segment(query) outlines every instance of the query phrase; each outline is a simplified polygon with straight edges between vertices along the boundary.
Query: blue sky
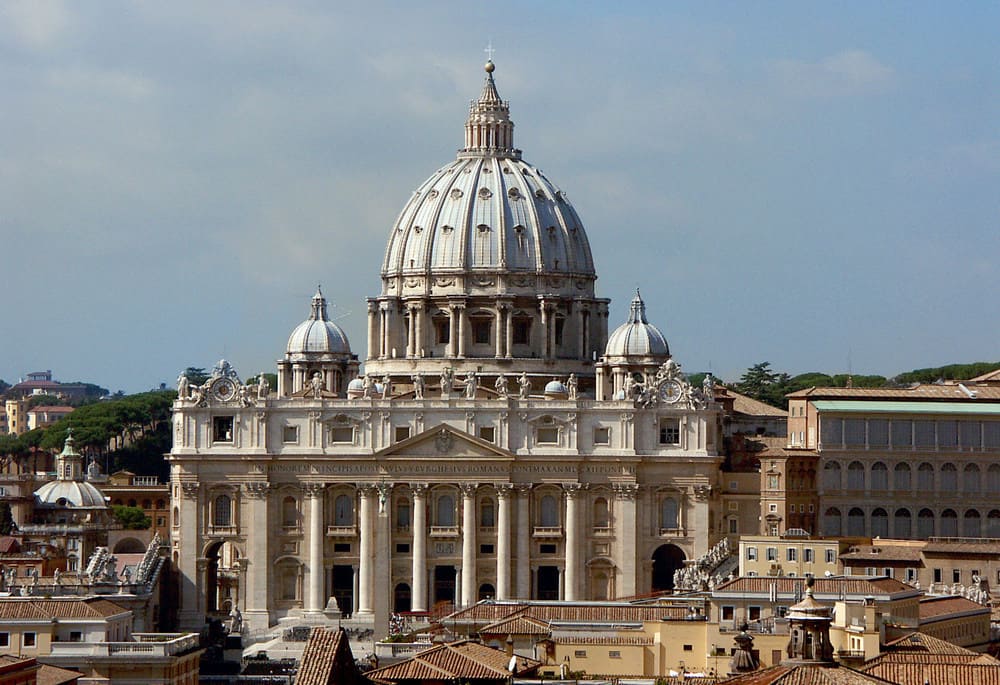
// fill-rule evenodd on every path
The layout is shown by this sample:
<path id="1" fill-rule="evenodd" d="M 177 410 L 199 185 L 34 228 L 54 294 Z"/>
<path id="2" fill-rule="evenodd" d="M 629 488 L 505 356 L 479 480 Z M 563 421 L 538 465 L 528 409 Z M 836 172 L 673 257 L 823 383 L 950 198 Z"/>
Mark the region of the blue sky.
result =
<path id="1" fill-rule="evenodd" d="M 600 295 L 612 298 L 612 324 L 624 320 L 633 288 L 642 288 L 650 319 L 665 332 L 677 360 L 689 371 L 711 369 L 728 380 L 763 359 L 782 370 L 895 374 L 915 367 L 1000 358 L 1000 89 L 999 6 L 995 3 L 452 3 L 62 2 L 7 0 L 0 4 L 0 240 L 5 298 L 0 332 L 0 378 L 11 381 L 28 371 L 51 368 L 58 379 L 94 381 L 114 390 L 140 391 L 226 356 L 244 376 L 271 369 L 320 281 L 356 352 L 364 357 L 364 297 L 379 293 L 379 266 L 390 227 L 411 192 L 459 148 L 468 102 L 480 92 L 485 44 L 493 40 L 499 93 L 511 102 L 516 144 L 570 197 L 586 226 L 595 257 Z"/>

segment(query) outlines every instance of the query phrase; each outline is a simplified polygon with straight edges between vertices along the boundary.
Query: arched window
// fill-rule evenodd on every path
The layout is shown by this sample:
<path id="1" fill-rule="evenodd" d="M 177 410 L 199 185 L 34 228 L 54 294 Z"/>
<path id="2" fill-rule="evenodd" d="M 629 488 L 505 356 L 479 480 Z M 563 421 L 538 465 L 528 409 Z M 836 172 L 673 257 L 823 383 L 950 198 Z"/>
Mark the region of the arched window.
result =
<path id="1" fill-rule="evenodd" d="M 946 463 L 941 467 L 940 476 L 941 491 L 946 492 L 955 492 L 958 488 L 958 474 L 956 466 L 950 463 Z"/>
<path id="2" fill-rule="evenodd" d="M 905 539 L 910 538 L 912 529 L 911 520 L 911 512 L 905 508 L 900 508 L 895 511 L 893 525 L 894 530 L 893 534 L 895 538 Z"/>
<path id="3" fill-rule="evenodd" d="M 834 506 L 825 511 L 823 519 L 823 529 L 825 534 L 831 536 L 838 536 L 842 534 L 842 515 L 840 510 Z"/>
<path id="4" fill-rule="evenodd" d="M 594 501 L 593 510 L 593 526 L 596 528 L 608 528 L 610 523 L 609 516 L 608 503 L 606 499 L 601 496 Z"/>
<path id="5" fill-rule="evenodd" d="M 495 517 L 495 510 L 493 501 L 489 499 L 484 499 L 480 504 L 480 527 L 487 528 L 492 528 L 496 526 Z"/>
<path id="6" fill-rule="evenodd" d="M 559 527 L 559 522 L 558 504 L 555 497 L 551 495 L 546 495 L 541 498 L 540 505 L 540 527 Z"/>
<path id="7" fill-rule="evenodd" d="M 858 461 L 849 463 L 847 477 L 847 488 L 851 490 L 863 490 L 865 486 L 864 465 Z"/>
<path id="8" fill-rule="evenodd" d="M 436 525 L 442 527 L 451 527 L 455 526 L 455 503 L 452 495 L 444 494 L 439 497 L 437 501 L 436 520 Z"/>
<path id="9" fill-rule="evenodd" d="M 296 527 L 298 522 L 298 517 L 297 506 L 295 498 L 291 496 L 286 496 L 282 502 L 282 526 L 287 528 Z"/>
<path id="10" fill-rule="evenodd" d="M 825 464 L 823 470 L 823 485 L 825 490 L 841 490 L 841 467 L 838 461 L 832 461 Z"/>
<path id="11" fill-rule="evenodd" d="M 908 463 L 902 462 L 896 465 L 894 469 L 894 489 L 897 491 L 909 491 L 911 488 L 911 469 Z"/>
<path id="12" fill-rule="evenodd" d="M 405 613 L 411 611 L 411 591 L 410 586 L 406 583 L 400 583 L 395 586 L 393 597 L 393 611 L 396 613 Z"/>
<path id="13" fill-rule="evenodd" d="M 918 490 L 927 493 L 933 492 L 935 487 L 934 482 L 934 468 L 930 463 L 924 462 L 918 468 L 918 475 L 917 480 Z"/>
<path id="14" fill-rule="evenodd" d="M 995 538 L 1000 538 L 1000 510 L 994 509 L 989 512 L 987 518 L 986 533 L 986 537 Z"/>
<path id="15" fill-rule="evenodd" d="M 337 526 L 351 526 L 354 522 L 354 505 L 353 498 L 346 494 L 340 494 L 335 498 L 334 505 L 334 524 Z"/>
<path id="16" fill-rule="evenodd" d="M 142 502 L 142 507 L 144 510 L 148 510 L 152 508 L 152 503 L 150 499 L 144 499 Z"/>
<path id="17" fill-rule="evenodd" d="M 220 527 L 227 527 L 232 525 L 232 501 L 229 496 L 224 494 L 216 497 L 214 501 L 214 510 L 213 521 L 215 526 Z"/>
<path id="18" fill-rule="evenodd" d="M 399 531 L 407 531 L 410 529 L 411 521 L 411 515 L 410 502 L 406 499 L 400 499 L 396 505 L 396 529 Z"/>
<path id="19" fill-rule="evenodd" d="M 871 534 L 873 537 L 877 536 L 883 538 L 888 537 L 888 512 L 884 509 L 880 507 L 873 510 L 871 516 Z"/>
<path id="20" fill-rule="evenodd" d="M 679 528 L 678 519 L 678 505 L 676 500 L 670 497 L 662 499 L 661 506 L 661 528 L 666 529 L 675 529 Z"/>
<path id="21" fill-rule="evenodd" d="M 934 527 L 934 514 L 930 509 L 924 508 L 919 511 L 917 523 L 917 538 L 926 540 L 935 534 Z"/>
<path id="22" fill-rule="evenodd" d="M 970 463 L 965 466 L 963 473 L 963 493 L 978 493 L 981 489 L 981 473 L 979 468 L 975 463 Z"/>
<path id="23" fill-rule="evenodd" d="M 175 506 L 173 509 L 172 523 L 174 527 L 179 527 L 180 521 L 179 508 Z"/>
<path id="24" fill-rule="evenodd" d="M 161 510 L 165 509 L 166 505 L 164 500 L 159 498 L 156 502 L 156 509 Z"/>
<path id="25" fill-rule="evenodd" d="M 865 535 L 865 516 L 862 509 L 855 507 L 848 512 L 848 517 L 847 532 L 848 536 L 854 536 L 859 537 Z"/>
<path id="26" fill-rule="evenodd" d="M 956 512 L 950 508 L 945 510 L 941 513 L 940 528 L 940 535 L 944 537 L 958 537 L 958 517 Z"/>
<path id="27" fill-rule="evenodd" d="M 871 474 L 871 488 L 875 490 L 888 490 L 888 472 L 886 464 L 882 462 L 876 462 L 872 465 Z"/>
<path id="28" fill-rule="evenodd" d="M 977 538 L 982 536 L 981 515 L 976 509 L 969 509 L 964 513 L 962 535 L 965 537 Z"/>
<path id="29" fill-rule="evenodd" d="M 987 474 L 987 487 L 989 492 L 995 494 L 1000 492 L 1000 464 L 991 464 L 988 469 Z"/>
<path id="30" fill-rule="evenodd" d="M 494 598 L 496 594 L 495 588 L 492 584 L 486 583 L 479 586 L 478 597 L 480 601 Z"/>

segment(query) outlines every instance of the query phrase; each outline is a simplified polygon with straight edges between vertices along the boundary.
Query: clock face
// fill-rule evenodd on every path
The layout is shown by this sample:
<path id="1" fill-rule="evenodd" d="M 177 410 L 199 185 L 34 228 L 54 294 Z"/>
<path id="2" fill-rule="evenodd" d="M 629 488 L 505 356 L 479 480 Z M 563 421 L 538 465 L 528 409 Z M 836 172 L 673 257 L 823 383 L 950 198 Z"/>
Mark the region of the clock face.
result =
<path id="1" fill-rule="evenodd" d="M 230 401 L 235 396 L 236 392 L 235 384 L 228 380 L 220 380 L 213 386 L 213 392 L 217 399 L 221 401 Z"/>
<path id="2" fill-rule="evenodd" d="M 675 403 L 681 399 L 682 393 L 682 388 L 680 383 L 676 381 L 668 381 L 661 386 L 660 391 L 660 396 L 663 401 L 669 403 Z"/>

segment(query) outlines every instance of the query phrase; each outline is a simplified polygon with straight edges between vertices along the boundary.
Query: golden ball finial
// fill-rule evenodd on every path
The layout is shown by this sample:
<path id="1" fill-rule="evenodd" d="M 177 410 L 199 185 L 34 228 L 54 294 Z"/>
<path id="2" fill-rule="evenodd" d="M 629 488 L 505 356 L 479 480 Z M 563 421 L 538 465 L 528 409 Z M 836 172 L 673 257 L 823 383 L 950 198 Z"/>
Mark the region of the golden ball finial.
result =
<path id="1" fill-rule="evenodd" d="M 492 60 L 488 60 L 484 67 L 484 68 L 487 73 L 491 73 L 495 70 L 495 66 Z"/>

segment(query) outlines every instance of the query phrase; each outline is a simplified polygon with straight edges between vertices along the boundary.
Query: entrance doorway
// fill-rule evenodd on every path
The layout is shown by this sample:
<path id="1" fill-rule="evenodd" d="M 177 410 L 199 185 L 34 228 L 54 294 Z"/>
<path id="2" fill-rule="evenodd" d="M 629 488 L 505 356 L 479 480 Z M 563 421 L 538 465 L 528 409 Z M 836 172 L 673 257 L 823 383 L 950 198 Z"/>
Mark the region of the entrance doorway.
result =
<path id="1" fill-rule="evenodd" d="M 559 600 L 559 568 L 555 566 L 539 566 L 537 573 L 537 598 L 540 600 Z"/>
<path id="2" fill-rule="evenodd" d="M 434 566 L 434 604 L 454 604 L 456 595 L 456 567 L 448 565 Z"/>
<path id="3" fill-rule="evenodd" d="M 334 565 L 332 571 L 332 595 L 336 600 L 343 617 L 350 617 L 353 612 L 353 595 L 354 573 L 352 566 L 348 565 Z"/>
<path id="4" fill-rule="evenodd" d="M 683 551 L 674 544 L 666 544 L 658 547 L 652 555 L 653 564 L 652 575 L 652 592 L 674 590 L 674 574 L 676 570 L 683 568 L 686 557 Z"/>
<path id="5" fill-rule="evenodd" d="M 394 613 L 405 613 L 411 611 L 411 590 L 409 585 L 405 583 L 400 583 L 395 587 L 394 594 L 393 609 Z"/>

